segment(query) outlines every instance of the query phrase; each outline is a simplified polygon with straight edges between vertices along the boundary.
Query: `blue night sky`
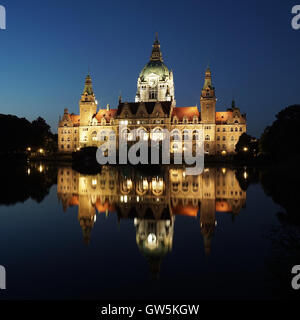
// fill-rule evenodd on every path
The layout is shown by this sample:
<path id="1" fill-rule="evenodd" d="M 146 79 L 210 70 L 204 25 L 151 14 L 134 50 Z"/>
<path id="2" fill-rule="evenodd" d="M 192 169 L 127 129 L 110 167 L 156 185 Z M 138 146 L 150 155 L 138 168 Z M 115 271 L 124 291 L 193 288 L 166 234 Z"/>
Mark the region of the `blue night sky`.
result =
<path id="1" fill-rule="evenodd" d="M 291 9 L 297 2 L 288 0 L 276 1 L 230 1 L 226 0 L 194 1 L 189 0 L 181 1 L 104 1 L 88 0 L 82 1 L 50 0 L 0 0 L 0 4 L 5 6 L 7 11 L 7 31 L 0 30 L 0 65 L 1 69 L 0 84 L 0 113 L 15 114 L 32 120 L 40 116 L 44 117 L 55 133 L 59 116 L 66 106 L 73 113 L 79 113 L 78 103 L 84 84 L 84 79 L 90 66 L 96 96 L 102 108 L 108 103 L 115 109 L 120 91 L 124 100 L 134 101 L 138 74 L 149 59 L 155 32 L 159 34 L 164 61 L 168 67 L 174 71 L 176 106 L 199 105 L 200 90 L 203 84 L 205 67 L 209 64 L 213 73 L 213 81 L 218 99 L 216 110 L 220 111 L 230 106 L 233 96 L 242 112 L 247 112 L 249 134 L 260 135 L 265 126 L 273 122 L 275 114 L 283 107 L 300 102 L 299 74 L 300 66 L 300 30 L 296 31 L 291 28 Z"/>

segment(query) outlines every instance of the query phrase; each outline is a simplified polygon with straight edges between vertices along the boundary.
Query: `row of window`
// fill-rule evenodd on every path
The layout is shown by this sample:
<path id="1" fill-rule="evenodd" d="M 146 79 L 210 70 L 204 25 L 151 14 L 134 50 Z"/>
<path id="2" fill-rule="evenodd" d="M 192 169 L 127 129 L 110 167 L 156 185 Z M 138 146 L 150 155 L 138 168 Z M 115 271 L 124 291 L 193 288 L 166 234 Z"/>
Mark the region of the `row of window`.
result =
<path id="1" fill-rule="evenodd" d="M 61 129 L 60 133 L 61 131 L 61 134 L 71 134 L 71 130 L 67 130 Z M 77 129 L 75 129 L 74 131 L 75 135 L 77 133 Z"/>
<path id="2" fill-rule="evenodd" d="M 66 141 L 70 142 L 71 140 L 69 136 L 66 140 Z M 62 137 L 61 140 L 63 143 L 65 141 L 64 137 Z M 74 141 L 77 141 L 77 137 L 76 138 L 75 136 Z"/>
<path id="3" fill-rule="evenodd" d="M 66 149 L 70 149 L 71 148 L 69 144 L 67 146 L 66 144 Z M 61 145 L 61 149 L 64 149 L 65 147 L 62 143 Z M 77 146 L 75 144 L 74 146 L 75 150 Z"/>
<path id="4" fill-rule="evenodd" d="M 235 141 L 234 135 L 233 137 L 232 135 L 230 140 L 232 141 Z M 226 141 L 226 136 L 223 136 L 222 139 L 222 141 Z M 221 139 L 221 137 L 219 136 L 217 136 L 217 141 L 220 141 Z"/>
<path id="5" fill-rule="evenodd" d="M 229 131 L 228 129 L 228 131 L 233 132 L 235 131 L 236 132 L 240 131 L 241 133 L 243 130 L 243 129 L 241 126 L 238 130 L 238 127 L 233 128 L 232 126 Z M 222 130 L 222 132 L 226 132 L 227 131 L 225 127 L 223 127 Z M 217 128 L 217 132 L 221 132 L 221 128 Z"/>

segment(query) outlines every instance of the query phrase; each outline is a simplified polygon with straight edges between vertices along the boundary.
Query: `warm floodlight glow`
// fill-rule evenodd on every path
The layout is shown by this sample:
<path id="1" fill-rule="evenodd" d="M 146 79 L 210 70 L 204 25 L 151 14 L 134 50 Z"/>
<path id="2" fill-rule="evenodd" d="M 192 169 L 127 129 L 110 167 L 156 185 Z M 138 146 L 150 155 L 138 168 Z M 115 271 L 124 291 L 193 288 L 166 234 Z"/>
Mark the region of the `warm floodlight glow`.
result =
<path id="1" fill-rule="evenodd" d="M 247 146 L 246 148 L 245 146 L 243 149 L 244 152 L 247 152 L 248 150 Z"/>
<path id="2" fill-rule="evenodd" d="M 154 233 L 150 233 L 148 236 L 147 240 L 148 244 L 152 245 L 156 243 L 156 235 Z"/>

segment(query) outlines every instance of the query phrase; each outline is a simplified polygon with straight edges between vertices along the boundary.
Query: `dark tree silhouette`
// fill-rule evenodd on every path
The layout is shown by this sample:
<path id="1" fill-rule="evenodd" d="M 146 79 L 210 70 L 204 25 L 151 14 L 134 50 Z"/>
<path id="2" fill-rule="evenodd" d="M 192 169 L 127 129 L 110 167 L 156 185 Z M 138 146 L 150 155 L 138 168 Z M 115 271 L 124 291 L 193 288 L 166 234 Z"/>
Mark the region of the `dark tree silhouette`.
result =
<path id="1" fill-rule="evenodd" d="M 300 141 L 298 137 L 298 132 L 300 125 L 300 105 L 292 105 L 279 112 L 276 116 L 276 120 L 274 121 L 272 125 L 267 127 L 261 137 L 259 146 L 260 152 L 270 157 L 274 160 L 279 160 L 285 158 L 291 158 L 296 155 L 300 155 Z"/>

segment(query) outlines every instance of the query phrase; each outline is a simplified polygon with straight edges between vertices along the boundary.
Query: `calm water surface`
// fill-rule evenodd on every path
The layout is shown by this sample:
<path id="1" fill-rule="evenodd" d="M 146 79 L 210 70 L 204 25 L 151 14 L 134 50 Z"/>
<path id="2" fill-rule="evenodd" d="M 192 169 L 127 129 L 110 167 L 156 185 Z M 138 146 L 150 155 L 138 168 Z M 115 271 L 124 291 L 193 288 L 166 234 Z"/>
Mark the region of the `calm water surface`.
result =
<path id="1" fill-rule="evenodd" d="M 290 289 L 291 269 L 299 260 L 299 231 L 296 207 L 288 197 L 294 197 L 293 176 L 286 185 L 278 182 L 273 172 L 250 168 L 207 168 L 201 176 L 186 176 L 184 168 L 176 167 L 167 167 L 151 171 L 124 167 L 103 167 L 101 173 L 95 174 L 80 173 L 67 166 L 55 167 L 40 163 L 1 171 L 2 195 L 0 199 L 0 264 L 6 267 L 7 275 L 7 290 L 0 292 L 0 299 L 154 299 L 166 298 L 205 299 L 264 299 L 288 297 L 296 294 Z M 288 175 L 281 173 L 281 180 Z"/>

